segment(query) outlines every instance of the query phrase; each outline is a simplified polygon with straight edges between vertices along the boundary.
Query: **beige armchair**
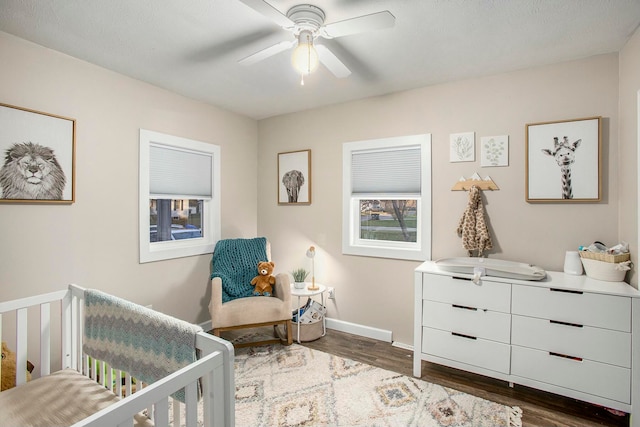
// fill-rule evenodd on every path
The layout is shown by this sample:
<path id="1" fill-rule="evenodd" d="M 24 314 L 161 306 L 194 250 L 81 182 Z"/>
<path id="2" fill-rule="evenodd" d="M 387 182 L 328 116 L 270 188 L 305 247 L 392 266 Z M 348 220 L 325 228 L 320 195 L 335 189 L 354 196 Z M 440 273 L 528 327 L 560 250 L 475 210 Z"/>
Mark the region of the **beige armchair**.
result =
<path id="1" fill-rule="evenodd" d="M 220 336 L 221 332 L 240 329 L 273 326 L 274 338 L 260 341 L 238 343 L 233 346 L 241 347 L 273 343 L 292 344 L 291 320 L 292 316 L 291 305 L 290 280 L 288 274 L 276 274 L 276 283 L 273 288 L 273 295 L 269 297 L 263 296 L 252 296 L 240 297 L 223 302 L 223 281 L 220 277 L 211 277 L 212 296 L 209 307 L 214 335 Z M 234 272 L 241 270 L 245 271 L 245 277 L 257 275 L 257 263 L 250 257 L 238 256 L 238 253 L 232 253 L 233 262 L 224 261 L 231 264 Z M 235 243 L 243 244 L 256 241 L 256 239 L 236 239 L 232 241 L 220 241 L 224 243 L 216 245 L 212 266 L 213 276 L 217 273 L 215 264 L 216 257 L 220 261 L 222 254 L 215 251 L 229 250 L 230 246 L 235 247 Z M 267 259 L 270 260 L 270 247 L 265 238 Z"/>

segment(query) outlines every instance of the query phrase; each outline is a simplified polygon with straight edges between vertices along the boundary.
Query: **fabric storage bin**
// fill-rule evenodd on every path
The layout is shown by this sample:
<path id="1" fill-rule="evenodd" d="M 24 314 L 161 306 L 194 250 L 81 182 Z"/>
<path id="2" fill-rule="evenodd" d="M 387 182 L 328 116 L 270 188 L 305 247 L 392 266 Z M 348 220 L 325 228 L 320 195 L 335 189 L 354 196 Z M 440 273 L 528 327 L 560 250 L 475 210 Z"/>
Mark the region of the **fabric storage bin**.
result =
<path id="1" fill-rule="evenodd" d="M 619 263 L 602 261 L 582 257 L 581 259 L 587 276 L 599 280 L 617 282 L 623 281 L 628 270 L 621 270 L 617 269 Z"/>
<path id="2" fill-rule="evenodd" d="M 311 323 L 298 324 L 294 322 L 292 324 L 292 331 L 294 340 L 297 340 L 298 335 L 298 326 L 300 326 L 300 342 L 307 342 L 316 340 L 322 337 L 323 331 L 323 320 L 318 320 L 318 321 Z"/>

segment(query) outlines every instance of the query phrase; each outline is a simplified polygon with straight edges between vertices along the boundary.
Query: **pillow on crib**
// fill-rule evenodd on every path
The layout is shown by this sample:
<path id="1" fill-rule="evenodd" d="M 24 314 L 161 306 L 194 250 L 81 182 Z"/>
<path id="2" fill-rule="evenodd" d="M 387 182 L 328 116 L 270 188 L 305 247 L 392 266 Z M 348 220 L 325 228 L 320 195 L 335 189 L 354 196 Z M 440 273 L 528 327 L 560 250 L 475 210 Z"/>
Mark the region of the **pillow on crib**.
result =
<path id="1" fill-rule="evenodd" d="M 266 238 L 261 237 L 249 239 L 227 239 L 218 241 L 213 252 L 212 263 L 212 270 L 211 279 L 218 276 L 222 281 L 222 301 L 223 303 L 239 298 L 249 297 L 253 295 L 254 289 L 251 283 L 256 273 L 256 267 L 259 262 L 267 260 L 266 243 Z"/>
<path id="2" fill-rule="evenodd" d="M 1 380 L 0 391 L 2 391 L 15 387 L 16 383 L 16 353 L 9 349 L 5 341 L 2 341 L 1 345 L 2 349 L 1 372 Z M 31 362 L 27 361 L 27 381 L 31 381 L 31 373 L 35 367 Z"/>

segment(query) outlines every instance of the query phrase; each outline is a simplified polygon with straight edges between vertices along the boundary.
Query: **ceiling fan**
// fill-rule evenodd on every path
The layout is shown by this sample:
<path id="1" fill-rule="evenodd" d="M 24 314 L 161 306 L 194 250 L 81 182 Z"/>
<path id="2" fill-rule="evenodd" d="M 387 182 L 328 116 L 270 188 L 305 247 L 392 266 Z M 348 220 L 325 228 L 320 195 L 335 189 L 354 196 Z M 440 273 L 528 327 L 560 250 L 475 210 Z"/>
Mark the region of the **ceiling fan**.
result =
<path id="1" fill-rule="evenodd" d="M 294 35 L 294 39 L 281 42 L 254 53 L 240 60 L 239 63 L 246 65 L 254 64 L 267 58 L 296 46 L 292 56 L 292 64 L 302 77 L 301 84 L 304 84 L 304 76 L 309 74 L 315 70 L 320 62 L 339 79 L 349 76 L 351 72 L 343 62 L 323 44 L 313 44 L 317 38 L 331 39 L 394 26 L 395 18 L 388 10 L 356 17 L 332 23 L 325 24 L 325 12 L 320 8 L 310 4 L 301 4 L 291 7 L 285 15 L 264 0 L 239 0 L 244 4 L 269 18 L 280 26 Z"/>

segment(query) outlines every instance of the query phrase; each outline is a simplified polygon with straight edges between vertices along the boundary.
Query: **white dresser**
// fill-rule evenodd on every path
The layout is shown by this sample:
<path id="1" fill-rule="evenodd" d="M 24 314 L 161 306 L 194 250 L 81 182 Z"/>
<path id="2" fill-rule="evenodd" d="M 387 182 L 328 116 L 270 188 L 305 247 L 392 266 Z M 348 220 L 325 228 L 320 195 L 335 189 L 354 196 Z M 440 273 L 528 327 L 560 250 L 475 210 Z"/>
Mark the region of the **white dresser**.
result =
<path id="1" fill-rule="evenodd" d="M 547 278 L 541 281 L 526 281 L 484 276 L 477 285 L 473 283 L 471 275 L 442 271 L 430 260 L 417 268 L 415 275 L 414 346 L 413 376 L 421 377 L 421 360 L 428 361 L 563 395 L 627 412 L 639 411 L 632 419 L 633 425 L 640 426 L 640 292 L 623 282 L 607 282 L 556 272 L 547 272 Z"/>

